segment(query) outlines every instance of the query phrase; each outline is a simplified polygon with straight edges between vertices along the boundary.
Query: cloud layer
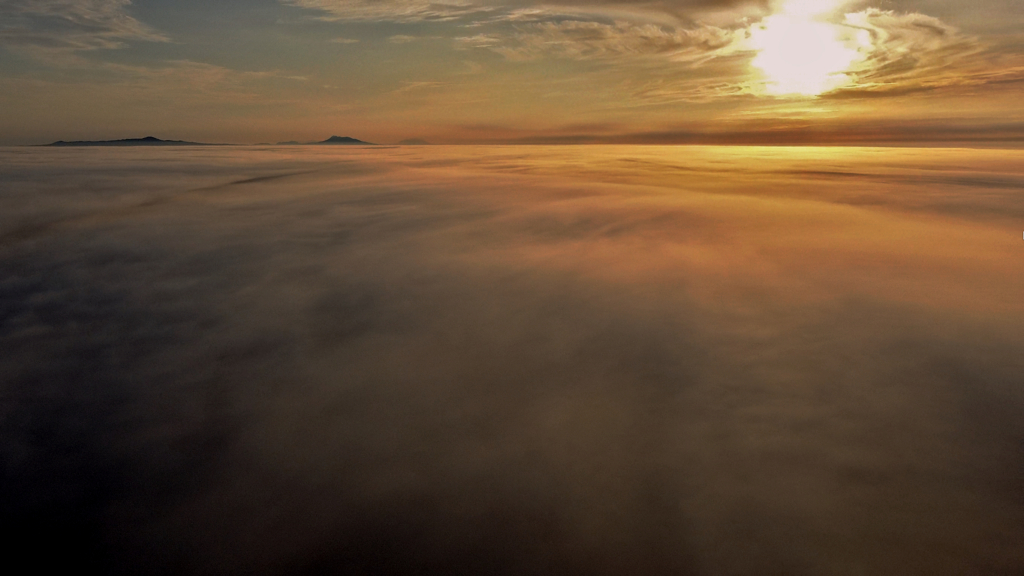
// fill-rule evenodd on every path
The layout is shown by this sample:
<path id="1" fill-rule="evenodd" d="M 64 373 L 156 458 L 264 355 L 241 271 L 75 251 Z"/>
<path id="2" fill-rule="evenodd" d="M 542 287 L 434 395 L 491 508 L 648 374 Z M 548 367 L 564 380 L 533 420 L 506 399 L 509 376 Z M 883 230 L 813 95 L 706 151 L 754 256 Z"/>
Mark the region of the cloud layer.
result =
<path id="1" fill-rule="evenodd" d="M 14 560 L 38 540 L 110 574 L 665 574 L 956 574 L 1021 570 L 1022 360 L 1020 152 L 991 150 L 579 147 L 525 147 L 97 149 L 0 149 L 6 210 L 0 215 L 0 514 L 18 530 L 10 542 Z M 65 555 L 31 558 L 43 569 Z"/>

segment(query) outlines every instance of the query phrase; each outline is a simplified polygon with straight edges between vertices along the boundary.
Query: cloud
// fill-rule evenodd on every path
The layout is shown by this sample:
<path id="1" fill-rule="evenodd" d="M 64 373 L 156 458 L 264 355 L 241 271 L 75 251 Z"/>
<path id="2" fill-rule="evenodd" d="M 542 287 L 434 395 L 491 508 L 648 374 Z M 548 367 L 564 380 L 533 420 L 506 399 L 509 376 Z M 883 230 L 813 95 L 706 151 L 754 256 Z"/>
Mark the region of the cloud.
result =
<path id="1" fill-rule="evenodd" d="M 490 8 L 467 2 L 456 1 L 446 2 L 435 2 L 427 0 L 386 0 L 382 1 L 366 0 L 282 0 L 284 4 L 320 11 L 324 20 L 353 21 L 381 21 L 404 22 L 435 21 L 449 21 L 475 14 L 487 12 Z"/>
<path id="2" fill-rule="evenodd" d="M 849 72 L 855 84 L 841 92 L 866 93 L 897 93 L 918 89 L 928 89 L 971 82 L 972 69 L 983 57 L 985 46 L 978 38 L 962 34 L 955 28 L 933 17 L 917 13 L 904 14 L 876 9 L 870 9 L 859 12 L 846 14 L 843 25 L 859 32 L 867 44 L 864 58 Z"/>
<path id="3" fill-rule="evenodd" d="M 129 41 L 167 41 L 166 37 L 127 14 L 126 7 L 131 4 L 131 0 L 6 0 L 0 4 L 0 44 L 45 51 L 73 51 L 121 48 Z"/>
<path id="4" fill-rule="evenodd" d="M 391 94 L 399 94 L 413 91 L 438 88 L 444 86 L 444 83 L 435 81 L 407 81 L 402 83 L 403 86 L 391 92 Z"/>
<path id="5" fill-rule="evenodd" d="M 460 20 L 477 25 L 498 22 L 513 22 L 560 15 L 586 15 L 605 18 L 632 18 L 665 22 L 677 22 L 681 19 L 688 20 L 718 12 L 735 12 L 750 15 L 765 11 L 770 0 L 691 0 L 642 2 L 566 0 L 551 2 L 539 2 L 535 0 L 448 0 L 444 1 L 412 0 L 280 0 L 283 4 L 321 11 L 323 19 L 345 21 L 387 21 L 396 22 L 451 21 Z"/>
<path id="6" fill-rule="evenodd" d="M 29 559 L 42 570 L 67 556 L 35 554 L 38 541 L 74 556 L 83 570 L 117 574 L 426 574 L 762 575 L 768 573 L 966 574 L 989 565 L 1020 574 L 1023 411 L 1019 247 L 1019 152 L 980 150 L 595 147 L 277 150 L 223 147 L 214 149 L 87 151 L 0 149 L 0 172 L 11 208 L 0 213 L 0 463 L 0 509 L 11 526 L 8 560 Z M 977 188 L 980 177 L 1007 179 L 1007 187 Z"/>
<path id="7" fill-rule="evenodd" d="M 738 38 L 738 32 L 710 26 L 692 29 L 668 28 L 653 24 L 637 24 L 621 21 L 608 24 L 594 21 L 564 20 L 566 21 L 529 23 L 518 27 L 514 33 L 507 35 L 499 33 L 463 37 L 456 39 L 462 46 L 486 48 L 504 55 L 511 60 L 527 60 L 545 57 L 556 57 L 576 59 L 615 58 L 633 56 L 658 56 L 675 61 L 691 61 L 729 52 Z"/>
<path id="8" fill-rule="evenodd" d="M 778 9 L 778 4 L 765 1 L 590 2 L 568 0 L 549 3 L 516 0 L 432 2 L 417 0 L 372 1 L 366 0 L 287 0 L 295 5 L 318 10 L 323 18 L 332 20 L 414 22 L 459 20 L 458 25 L 476 29 L 480 32 L 456 37 L 456 47 L 488 49 L 516 62 L 553 58 L 580 60 L 622 60 L 651 57 L 699 68 L 719 58 L 752 57 L 757 53 L 748 38 L 763 17 Z M 836 17 L 834 28 L 859 50 L 860 58 L 844 77 L 849 83 L 827 97 L 842 98 L 900 94 L 959 84 L 978 84 L 1015 78 L 1018 74 L 1004 67 L 983 65 L 980 60 L 986 48 L 981 41 L 936 18 L 918 13 L 903 13 L 869 8 Z M 765 89 L 751 79 L 751 69 L 732 63 L 712 68 L 717 75 L 702 74 L 699 82 L 653 79 L 634 93 L 643 102 L 683 100 L 698 101 L 765 95 Z M 391 41 L 408 40 L 403 34 Z"/>

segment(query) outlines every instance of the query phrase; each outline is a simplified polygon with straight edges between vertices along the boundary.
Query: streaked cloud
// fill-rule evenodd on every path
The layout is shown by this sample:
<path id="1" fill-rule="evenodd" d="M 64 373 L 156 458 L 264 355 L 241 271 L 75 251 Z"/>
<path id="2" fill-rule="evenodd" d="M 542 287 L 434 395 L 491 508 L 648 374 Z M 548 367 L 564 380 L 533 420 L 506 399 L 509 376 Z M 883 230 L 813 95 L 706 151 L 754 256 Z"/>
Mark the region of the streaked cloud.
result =
<path id="1" fill-rule="evenodd" d="M 714 18 L 716 13 L 730 12 L 737 14 L 737 18 L 767 12 L 771 0 L 659 0 L 640 2 L 627 2 L 620 0 L 562 0 L 551 2 L 532 0 L 444 0 L 440 1 L 418 0 L 280 0 L 283 4 L 322 11 L 326 20 L 411 22 L 464 20 L 477 24 L 501 21 L 521 21 L 556 15 L 582 15 L 601 16 L 612 19 L 633 17 L 643 20 L 654 20 L 662 22 Z"/>
<path id="2" fill-rule="evenodd" d="M 625 3 L 617 2 L 562 2 L 546 4 L 531 2 L 428 2 L 417 0 L 370 2 L 366 0 L 285 0 L 290 4 L 320 11 L 324 20 L 414 22 L 460 20 L 459 26 L 479 31 L 455 37 L 455 47 L 488 49 L 514 62 L 534 61 L 548 58 L 582 60 L 622 60 L 637 57 L 665 59 L 667 65 L 683 62 L 698 67 L 718 57 L 749 53 L 751 59 L 757 54 L 749 39 L 763 16 L 770 13 L 766 2 L 718 1 Z M 915 12 L 907 13 L 871 8 L 834 16 L 833 27 L 855 45 L 861 55 L 834 94 L 872 96 L 884 93 L 900 93 L 961 83 L 985 83 L 991 78 L 1006 78 L 1006 73 L 967 74 L 965 64 L 985 50 L 982 42 L 938 18 Z M 727 65 L 719 70 L 725 75 L 695 83 L 685 82 L 666 88 L 665 80 L 649 80 L 662 86 L 648 86 L 635 92 L 647 101 L 651 96 L 700 100 L 767 93 L 750 82 L 750 71 Z M 734 19 L 714 25 L 686 20 L 686 15 L 732 11 Z M 392 43 L 410 42 L 414 37 L 402 34 L 387 38 Z"/>
<path id="3" fill-rule="evenodd" d="M 916 88 L 931 88 L 964 82 L 970 74 L 966 74 L 986 48 L 979 39 L 965 34 L 936 18 L 918 13 L 903 14 L 874 8 L 846 15 L 844 24 L 864 34 L 869 40 L 870 46 L 863 61 L 850 72 L 857 82 L 849 91 L 856 92 L 898 92 Z"/>
<path id="4" fill-rule="evenodd" d="M 327 20 L 412 22 L 425 21 L 446 21 L 453 20 L 469 15 L 487 12 L 490 8 L 468 2 L 452 1 L 435 2 L 424 0 L 390 0 L 384 1 L 362 0 L 281 0 L 284 4 L 321 11 L 321 18 Z"/>
<path id="5" fill-rule="evenodd" d="M 282 0 L 285 4 L 316 10 L 322 19 L 340 21 L 384 21 L 396 23 L 449 22 L 449 29 L 476 32 L 454 36 L 455 48 L 479 48 L 500 54 L 513 63 L 549 59 L 624 61 L 631 58 L 664 59 L 666 68 L 683 63 L 690 67 L 704 67 L 717 58 L 741 55 L 752 60 L 758 55 L 758 46 L 752 42 L 765 18 L 784 9 L 790 2 L 758 0 L 708 0 L 633 2 L 564 0 L 545 4 L 531 0 L 450 0 L 439 2 L 421 0 Z M 960 84 L 975 84 L 1017 77 L 1004 66 L 974 65 L 987 48 L 983 41 L 932 15 L 867 7 L 871 2 L 838 0 L 822 5 L 821 12 L 833 11 L 827 25 L 858 55 L 848 69 L 835 71 L 836 81 L 822 88 L 833 96 L 853 97 L 903 93 Z M 633 91 L 643 100 L 709 100 L 749 95 L 772 96 L 775 91 L 758 84 L 756 71 L 733 64 L 711 67 L 710 72 L 689 80 L 671 81 L 661 78 L 645 79 L 644 87 Z M 792 49 L 793 55 L 815 57 L 813 46 Z M 400 33 L 387 38 L 392 43 L 410 42 L 414 37 Z M 792 66 L 794 75 L 806 66 L 795 60 Z M 860 7 L 860 11 L 843 13 L 853 7 Z"/>
<path id="6" fill-rule="evenodd" d="M 657 55 L 673 60 L 694 60 L 729 51 L 739 37 L 737 31 L 708 26 L 691 29 L 665 27 L 653 24 L 637 24 L 624 21 L 606 23 L 591 21 L 568 20 L 557 22 L 539 22 L 522 25 L 510 34 L 484 34 L 459 38 L 458 42 L 465 46 L 486 48 L 504 55 L 512 60 L 529 60 L 548 56 L 578 59 Z"/>
<path id="7" fill-rule="evenodd" d="M 391 92 L 393 94 L 400 94 L 420 90 L 438 88 L 444 86 L 444 83 L 433 81 L 412 81 L 410 82 L 403 82 L 403 86 Z"/>
<path id="8" fill-rule="evenodd" d="M 0 44 L 17 47 L 25 47 L 53 51 L 72 51 L 119 48 L 129 41 L 166 41 L 167 37 L 129 15 L 125 10 L 132 0 L 4 0 L 0 5 Z"/>

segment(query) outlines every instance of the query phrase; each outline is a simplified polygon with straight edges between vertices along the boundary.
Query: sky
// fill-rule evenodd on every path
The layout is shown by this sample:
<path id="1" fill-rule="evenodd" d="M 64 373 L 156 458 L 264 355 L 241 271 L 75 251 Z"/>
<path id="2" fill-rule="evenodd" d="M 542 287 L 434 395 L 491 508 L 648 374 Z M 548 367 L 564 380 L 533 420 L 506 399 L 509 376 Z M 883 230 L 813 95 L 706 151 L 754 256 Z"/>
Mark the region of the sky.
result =
<path id="1" fill-rule="evenodd" d="M 1024 142 L 1024 115 L 1019 104 L 1024 84 L 1024 7 L 1019 0 L 661 0 L 643 2 L 487 0 L 0 0 L 0 145 L 148 136 L 206 142 L 248 143 L 321 140 L 336 134 L 384 144 L 418 137 L 434 143 L 920 143 L 965 142 L 1001 146 Z"/>

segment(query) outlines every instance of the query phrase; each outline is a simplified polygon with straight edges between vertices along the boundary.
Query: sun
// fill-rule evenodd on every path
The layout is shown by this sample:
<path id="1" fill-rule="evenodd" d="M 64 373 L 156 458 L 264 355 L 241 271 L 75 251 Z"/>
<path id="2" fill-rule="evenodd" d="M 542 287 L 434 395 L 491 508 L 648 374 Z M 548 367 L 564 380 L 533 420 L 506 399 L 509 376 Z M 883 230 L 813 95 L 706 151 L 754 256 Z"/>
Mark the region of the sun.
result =
<path id="1" fill-rule="evenodd" d="M 785 0 L 780 12 L 767 18 L 751 29 L 751 41 L 758 54 L 751 64 L 765 73 L 769 79 L 765 87 L 768 94 L 814 96 L 850 83 L 851 78 L 843 73 L 862 56 L 856 48 L 851 48 L 842 38 L 843 28 L 820 20 L 820 17 L 837 8 L 842 0 Z"/>

